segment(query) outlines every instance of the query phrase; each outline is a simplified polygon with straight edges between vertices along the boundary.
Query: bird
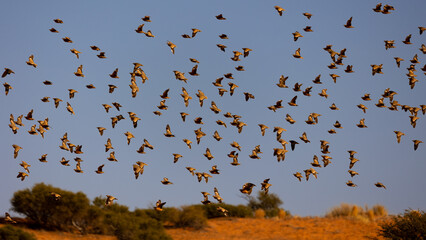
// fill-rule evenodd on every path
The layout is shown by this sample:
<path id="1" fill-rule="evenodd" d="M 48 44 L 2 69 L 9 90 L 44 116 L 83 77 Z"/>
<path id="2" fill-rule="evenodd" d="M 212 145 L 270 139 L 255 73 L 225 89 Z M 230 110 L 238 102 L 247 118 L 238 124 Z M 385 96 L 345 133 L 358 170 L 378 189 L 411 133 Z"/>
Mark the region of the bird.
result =
<path id="1" fill-rule="evenodd" d="M 351 176 L 352 177 L 356 176 L 354 175 L 359 175 L 359 173 L 355 171 L 351 170 L 348 170 L 348 172 Z"/>
<path id="2" fill-rule="evenodd" d="M 250 49 L 251 48 L 242 48 L 243 50 L 243 54 L 244 58 L 249 56 L 249 53 L 254 50 Z"/>
<path id="3" fill-rule="evenodd" d="M 159 200 L 156 202 L 156 206 L 153 208 L 157 211 L 163 211 L 163 206 L 167 203 L 165 202 L 161 202 L 163 201 Z"/>
<path id="4" fill-rule="evenodd" d="M 220 141 L 222 138 L 217 131 L 215 131 L 213 137 L 218 141 Z"/>
<path id="5" fill-rule="evenodd" d="M 106 195 L 105 207 L 106 206 L 110 206 L 112 205 L 114 200 L 119 200 L 113 196 L 109 195 Z"/>
<path id="6" fill-rule="evenodd" d="M 350 17 L 347 21 L 345 25 L 343 26 L 346 28 L 354 28 L 352 25 L 352 17 Z"/>
<path id="7" fill-rule="evenodd" d="M 269 188 L 273 185 L 269 183 L 270 178 L 268 178 L 264 180 L 261 184 L 261 191 L 262 189 L 265 193 L 266 194 L 268 193 L 269 189 Z"/>
<path id="8" fill-rule="evenodd" d="M 15 74 L 16 73 L 12 70 L 8 68 L 3 68 L 5 69 L 3 73 L 2 74 L 2 78 L 6 77 L 6 76 L 11 74 Z"/>
<path id="9" fill-rule="evenodd" d="M 202 31 L 196 28 L 192 28 L 191 31 L 192 29 L 192 33 L 191 37 L 194 38 L 195 37 L 197 33 L 202 32 Z"/>
<path id="10" fill-rule="evenodd" d="M 382 12 L 381 7 L 382 7 L 382 3 L 378 3 L 374 9 L 373 7 L 373 11 L 376 12 Z"/>
<path id="11" fill-rule="evenodd" d="M 115 149 L 112 147 L 111 140 L 109 137 L 107 140 L 107 143 L 105 145 L 105 152 L 107 152 L 111 149 Z"/>
<path id="12" fill-rule="evenodd" d="M 240 151 L 241 151 L 241 147 L 237 142 L 233 141 L 234 142 L 230 143 L 231 146 L 238 149 Z"/>
<path id="13" fill-rule="evenodd" d="M 378 182 L 374 184 L 376 185 L 375 186 L 379 188 L 383 188 L 386 189 L 386 187 L 383 183 L 379 182 Z"/>
<path id="14" fill-rule="evenodd" d="M 240 190 L 241 193 L 245 194 L 250 195 L 254 186 L 256 186 L 255 184 L 248 182 L 249 183 L 245 183 Z"/>
<path id="15" fill-rule="evenodd" d="M 274 6 L 274 7 L 280 16 L 282 16 L 282 15 L 285 10 L 286 9 L 281 8 L 283 7 L 278 6 Z"/>
<path id="16" fill-rule="evenodd" d="M 104 164 L 103 164 L 99 166 L 98 167 L 96 171 L 94 171 L 98 174 L 100 174 L 104 173 L 103 170 Z"/>
<path id="17" fill-rule="evenodd" d="M 303 177 L 301 173 L 299 172 L 297 172 L 293 174 L 299 181 L 300 183 L 302 178 Z"/>
<path id="18" fill-rule="evenodd" d="M 60 194 L 53 192 L 49 192 L 50 195 L 55 201 L 59 201 L 62 197 Z"/>
<path id="19" fill-rule="evenodd" d="M 83 73 L 83 65 L 80 65 L 77 69 L 76 73 L 75 71 L 74 74 L 78 77 L 85 77 Z"/>
<path id="20" fill-rule="evenodd" d="M 225 16 L 224 18 L 222 14 L 220 14 L 216 16 L 215 15 L 216 19 L 221 20 L 226 20 Z"/>
<path id="21" fill-rule="evenodd" d="M 107 159 L 110 161 L 118 162 L 116 161 L 118 161 L 115 156 L 115 153 L 116 152 L 112 151 Z"/>
<path id="22" fill-rule="evenodd" d="M 297 31 L 293 33 L 292 32 L 294 39 L 294 41 L 297 41 L 299 39 L 297 38 L 304 37 Z"/>
<path id="23" fill-rule="evenodd" d="M 169 178 L 164 177 L 162 181 L 160 182 L 164 185 L 167 185 L 174 184 L 167 179 Z"/>
<path id="24" fill-rule="evenodd" d="M 55 33 L 59 33 L 59 31 L 58 31 L 54 28 L 50 28 L 49 31 Z"/>
<path id="25" fill-rule="evenodd" d="M 364 118 L 360 120 L 359 124 L 355 124 L 358 126 L 356 127 L 363 128 L 367 128 L 367 127 L 364 122 L 365 120 L 365 118 Z"/>
<path id="26" fill-rule="evenodd" d="M 63 156 L 60 162 L 62 165 L 67 166 L 71 166 L 69 164 L 69 160 L 66 160 Z"/>
<path id="27" fill-rule="evenodd" d="M 402 41 L 403 43 L 408 45 L 409 44 L 413 44 L 410 42 L 411 38 L 412 35 L 410 34 L 407 36 L 406 36 L 405 40 Z"/>
<path id="28" fill-rule="evenodd" d="M 135 138 L 133 134 L 131 132 L 127 131 L 127 132 L 123 134 L 126 136 L 127 140 L 127 144 L 129 145 L 132 138 Z"/>
<path id="29" fill-rule="evenodd" d="M 150 17 L 151 16 L 145 16 L 141 19 L 146 22 L 151 22 Z"/>
<path id="30" fill-rule="evenodd" d="M 208 195 L 211 195 L 207 192 L 201 192 L 204 198 L 203 201 L 200 202 L 203 203 L 205 205 L 212 203 L 208 200 Z"/>
<path id="31" fill-rule="evenodd" d="M 405 135 L 405 134 L 399 131 L 394 131 L 394 132 L 396 135 L 397 139 L 397 143 L 400 143 L 401 139 L 401 137 Z"/>
<path id="32" fill-rule="evenodd" d="M 206 153 L 202 154 L 209 160 L 210 160 L 214 158 L 214 157 L 211 153 L 209 148 L 206 148 Z"/>
<path id="33" fill-rule="evenodd" d="M 302 14 L 310 20 L 313 15 L 310 13 L 306 12 Z"/>
<path id="34" fill-rule="evenodd" d="M 20 164 L 20 166 L 24 168 L 27 173 L 30 173 L 29 168 L 30 167 L 32 166 L 30 165 L 24 161 L 23 160 Z"/>
<path id="35" fill-rule="evenodd" d="M 175 153 L 173 153 L 174 160 L 173 163 L 179 162 L 177 161 L 182 157 L 184 157 L 182 155 Z"/>
<path id="36" fill-rule="evenodd" d="M 196 95 L 199 99 L 199 103 L 201 108 L 203 105 L 203 101 L 209 98 L 206 96 L 205 95 L 201 90 L 198 90 L 198 93 Z"/>
<path id="37" fill-rule="evenodd" d="M 118 79 L 119 78 L 118 75 L 118 68 L 117 68 L 113 71 L 114 72 L 108 75 L 112 78 Z"/>
<path id="38" fill-rule="evenodd" d="M 349 179 L 346 183 L 347 186 L 352 187 L 356 187 L 357 185 L 350 180 Z"/>
<path id="39" fill-rule="evenodd" d="M 7 212 L 5 212 L 4 222 L 5 221 L 7 223 L 11 223 L 16 224 L 17 222 L 11 218 L 10 214 Z"/>
<path id="40" fill-rule="evenodd" d="M 144 171 L 144 167 L 149 164 L 147 164 L 143 162 L 139 161 L 137 161 L 136 164 L 133 164 L 133 169 L 135 177 L 135 179 L 138 179 L 139 175 L 142 175 Z"/>
<path id="41" fill-rule="evenodd" d="M 412 140 L 414 144 L 414 150 L 416 151 L 420 143 L 424 143 L 420 140 Z"/>
<path id="42" fill-rule="evenodd" d="M 70 52 L 76 55 L 77 59 L 79 59 L 79 55 L 81 52 L 75 49 L 71 49 Z"/>
<path id="43" fill-rule="evenodd" d="M 359 160 L 353 157 L 350 157 L 350 162 L 349 169 L 352 169 L 355 163 L 359 161 Z"/>
<path id="44" fill-rule="evenodd" d="M 105 56 L 105 52 L 100 52 L 97 56 L 98 58 L 103 59 L 108 58 Z"/>
<path id="45" fill-rule="evenodd" d="M 226 46 L 222 44 L 218 44 L 216 45 L 221 51 L 225 52 L 227 47 L 228 46 Z"/>
<path id="46" fill-rule="evenodd" d="M 295 51 L 295 55 L 294 53 L 293 56 L 294 58 L 298 58 L 303 59 L 303 58 L 300 54 L 300 48 L 299 48 Z"/>
<path id="47" fill-rule="evenodd" d="M 220 203 L 224 202 L 223 201 L 223 200 L 218 191 L 216 187 L 214 187 L 214 193 L 213 198 L 214 198 Z"/>
<path id="48" fill-rule="evenodd" d="M 5 95 L 7 96 L 8 95 L 10 90 L 14 88 L 8 83 L 6 82 L 4 83 L 3 84 L 3 85 L 5 89 Z"/>
<path id="49" fill-rule="evenodd" d="M 171 50 L 172 54 L 176 53 L 175 52 L 176 45 L 169 41 L 167 41 L 167 44 Z"/>
<path id="50" fill-rule="evenodd" d="M 332 104 L 329 108 L 332 110 L 339 110 L 339 108 L 334 104 L 336 103 L 332 103 Z"/>
<path id="51" fill-rule="evenodd" d="M 65 37 L 61 39 L 63 40 L 63 41 L 67 43 L 73 43 L 73 42 L 69 37 Z"/>
<path id="52" fill-rule="evenodd" d="M 208 171 L 212 174 L 220 174 L 219 169 L 217 169 L 217 165 L 213 165 L 211 170 Z"/>
<path id="53" fill-rule="evenodd" d="M 43 154 L 39 159 L 40 162 L 47 162 L 47 159 L 46 161 L 47 157 L 48 154 Z"/>
<path id="54" fill-rule="evenodd" d="M 68 101 L 67 103 L 67 107 L 66 108 L 68 111 L 69 112 L 73 115 L 75 115 L 75 113 L 72 107 L 69 103 Z"/>
<path id="55" fill-rule="evenodd" d="M 296 145 L 299 144 L 298 142 L 294 140 L 290 140 L 291 148 L 293 152 L 294 150 Z"/>
<path id="56" fill-rule="evenodd" d="M 183 143 L 184 141 L 190 150 L 191 148 L 191 143 L 193 142 L 187 139 L 183 139 Z"/>
<path id="57" fill-rule="evenodd" d="M 186 167 L 186 168 L 192 175 L 193 177 L 194 175 L 194 171 L 197 169 L 190 167 Z"/>
<path id="58" fill-rule="evenodd" d="M 28 65 L 33 66 L 35 69 L 37 67 L 37 63 L 36 65 L 33 60 L 34 56 L 35 55 L 32 55 L 28 58 L 30 59 L 26 62 L 27 64 Z"/>
<path id="59" fill-rule="evenodd" d="M 81 161 L 77 162 L 76 166 L 77 167 L 73 170 L 78 173 L 83 173 L 83 170 L 81 170 L 81 166 L 80 162 Z"/>
<path id="60" fill-rule="evenodd" d="M 317 174 L 318 174 L 315 169 L 312 168 L 304 170 L 306 179 L 307 182 L 309 179 L 310 173 L 311 175 L 312 173 L 317 180 Z"/>
<path id="61" fill-rule="evenodd" d="M 23 148 L 18 145 L 14 144 L 12 146 L 14 149 L 14 158 L 15 160 L 18 156 L 19 151 L 23 149 Z"/>
<path id="62" fill-rule="evenodd" d="M 299 106 L 296 104 L 297 94 L 295 97 L 294 96 L 290 102 L 287 103 L 291 106 Z"/>
<path id="63" fill-rule="evenodd" d="M 25 172 L 18 172 L 17 178 L 21 178 L 21 181 L 24 181 L 26 177 L 30 176 Z"/>

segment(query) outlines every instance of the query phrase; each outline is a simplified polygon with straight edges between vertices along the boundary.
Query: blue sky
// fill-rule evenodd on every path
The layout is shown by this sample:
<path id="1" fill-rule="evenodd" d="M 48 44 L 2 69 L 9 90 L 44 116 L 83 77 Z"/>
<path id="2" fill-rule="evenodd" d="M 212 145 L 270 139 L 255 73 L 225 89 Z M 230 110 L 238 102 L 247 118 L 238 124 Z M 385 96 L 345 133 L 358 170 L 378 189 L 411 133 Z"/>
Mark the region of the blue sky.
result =
<path id="1" fill-rule="evenodd" d="M 224 201 L 231 204 L 246 204 L 238 189 L 246 182 L 256 183 L 256 193 L 265 178 L 270 178 L 270 192 L 278 194 L 284 202 L 283 207 L 298 215 L 322 215 L 332 206 L 345 202 L 363 205 L 383 204 L 393 213 L 399 213 L 408 208 L 426 209 L 423 172 L 426 167 L 426 145 L 420 144 L 418 151 L 413 150 L 413 139 L 426 140 L 426 129 L 421 111 L 415 129 L 410 124 L 409 112 L 391 110 L 374 106 L 386 88 L 399 93 L 393 98 L 401 104 L 416 107 L 426 103 L 425 91 L 424 54 L 418 49 L 425 43 L 426 33 L 419 35 L 418 26 L 426 26 L 425 1 L 413 0 L 408 4 L 397 1 L 382 2 L 396 7 L 387 15 L 373 12 L 376 2 L 366 1 L 208 1 L 177 1 L 59 1 L 43 4 L 30 1 L 7 1 L 0 10 L 1 45 L 0 69 L 11 68 L 15 73 L 0 80 L 13 86 L 8 95 L 0 93 L 0 149 L 3 155 L 0 171 L 0 211 L 10 211 L 10 199 L 15 191 L 43 182 L 68 190 L 85 192 L 90 198 L 106 194 L 115 196 L 120 204 L 141 208 L 149 207 L 159 199 L 171 206 L 201 203 L 201 191 L 212 192 L 217 187 Z M 311 167 L 313 155 L 320 156 L 320 139 L 330 142 L 331 165 L 318 169 L 318 179 L 299 182 L 292 174 Z M 24 120 L 16 135 L 9 129 L 9 115 L 26 115 L 32 108 L 35 120 L 43 120 L 48 117 L 51 128 L 44 137 L 28 135 L 27 131 L 37 122 Z M 281 138 L 300 142 L 292 152 L 288 144 L 285 162 L 277 162 L 272 149 L 280 147 L 272 130 L 276 125 L 288 129 Z M 59 149 L 62 135 L 66 132 L 71 143 L 83 146 L 82 175 L 73 171 L 76 155 Z M 132 98 L 129 86 L 133 62 L 140 62 L 149 79 L 144 85 L 137 79 L 140 90 L 136 98 Z M 224 79 L 222 83 L 227 90 L 229 81 L 239 85 L 232 97 L 227 93 L 221 98 L 212 82 L 227 73 L 233 73 L 235 79 Z M 347 49 L 343 65 L 334 70 L 328 68 L 332 58 L 322 49 L 327 45 L 333 45 L 333 50 Z M 215 164 L 221 171 L 206 183 L 200 183 L 184 168 L 189 166 L 206 173 Z M 416 53 L 420 62 L 416 67 L 417 82 L 413 90 L 408 84 L 407 68 Z M 247 125 L 240 135 L 223 113 L 239 114 Z M 234 149 L 229 144 L 235 140 L 243 147 L 239 155 L 240 166 L 232 166 L 227 154 Z M 360 174 L 352 178 L 348 175 L 349 157 L 348 150 L 356 150 L 359 161 L 353 169 Z M 160 95 L 169 88 L 168 109 L 160 116 L 153 115 L 161 100 Z M 108 162 L 104 148 L 107 138 L 111 138 L 118 162 Z M 31 164 L 29 177 L 22 182 L 15 177 L 22 168 L 18 165 L 22 160 Z M 135 181 L 131 166 L 138 160 L 147 163 L 144 174 Z M 231 61 L 232 51 L 241 51 L 245 47 L 253 49 L 249 56 L 237 62 Z M 311 98 L 291 89 L 296 82 L 302 84 L 302 90 L 312 85 Z M 146 138 L 155 148 L 142 155 L 136 152 Z M 304 122 L 312 112 L 320 113 L 319 124 L 309 126 Z M 186 108 L 180 95 L 183 86 L 193 98 Z M 107 114 L 101 105 L 118 102 L 123 106 L 121 110 L 112 109 Z M 149 38 L 134 31 L 143 22 L 145 32 L 150 29 L 155 37 Z M 207 134 L 197 146 L 194 131 L 200 127 Z M 371 75 L 371 64 L 383 64 L 383 74 Z M 262 151 L 259 161 L 248 157 L 257 144 Z M 99 59 L 90 45 L 96 45 L 106 53 L 107 59 Z M 188 75 L 194 65 L 188 58 L 197 58 L 199 76 Z M 141 119 L 135 130 L 128 116 L 130 110 Z M 287 89 L 275 86 L 281 75 L 288 76 Z M 266 108 L 282 99 L 284 108 L 272 112 Z M 200 108 L 196 94 L 201 89 L 208 98 Z M 110 118 L 120 114 L 126 117 L 112 129 Z M 193 27 L 201 30 L 194 39 L 183 39 L 182 34 L 190 34 Z M 175 80 L 174 70 L 184 72 L 188 83 Z M 328 133 L 337 119 L 344 127 L 332 135 Z M 12 143 L 23 147 L 17 159 L 13 159 Z M 163 134 L 168 123 L 176 138 L 166 138 Z M 209 161 L 202 155 L 208 146 L 215 158 Z M 124 134 L 127 130 L 136 135 L 128 146 Z M 384 40 L 395 40 L 395 48 L 385 50 Z M 264 137 L 260 135 L 259 122 L 270 127 Z M 215 115 L 209 108 L 213 100 L 222 111 Z M 75 77 L 74 72 L 83 64 L 84 78 Z M 245 102 L 243 92 L 251 92 L 256 98 Z M 297 48 L 301 48 L 302 60 L 291 57 Z M 405 133 L 399 145 L 396 140 L 395 130 Z M 168 40 L 177 45 L 174 55 L 166 44 Z M 305 144 L 298 137 L 307 132 L 310 143 Z M 164 186 L 160 181 L 166 176 L 175 184 Z M 292 107 L 287 104 L 296 94 L 298 107 Z M 63 101 L 56 110 L 52 101 L 55 96 Z M 368 128 L 360 129 L 356 125 L 363 117 Z M 65 168 L 59 162 L 64 156 L 72 165 Z M 275 5 L 285 8 L 284 16 L 278 16 Z M 343 26 L 351 16 L 354 28 L 348 29 Z M 35 68 L 26 64 L 30 55 L 34 55 Z M 73 99 L 68 98 L 69 88 L 79 91 Z M 295 42 L 292 34 L 297 30 L 304 36 Z M 69 50 L 74 48 L 82 52 L 78 60 Z M 360 100 L 365 93 L 371 93 L 372 102 Z M 212 136 L 216 129 L 223 138 L 219 143 Z M 394 57 L 404 58 L 401 68 L 397 68 Z M 173 164 L 173 153 L 184 155 L 177 163 Z M 108 94 L 108 83 L 118 87 L 113 94 Z M 74 108 L 75 115 L 71 115 L 66 109 L 66 101 Z M 103 175 L 94 172 L 100 164 L 105 164 Z M 113 79 L 108 76 L 117 68 L 120 79 Z M 189 112 L 186 122 L 182 122 L 179 112 Z M 343 72 L 347 65 L 353 65 L 354 74 Z M 361 103 L 368 107 L 366 115 L 356 106 Z M 285 121 L 287 113 L 297 122 L 292 125 Z M 350 179 L 359 186 L 351 189 L 345 183 Z M 322 89 L 327 89 L 328 99 L 318 96 Z M 204 124 L 199 126 L 192 120 L 202 116 Z M 385 183 L 387 190 L 376 188 L 375 182 Z M 215 46 L 220 43 L 228 46 L 225 53 Z M 98 125 L 107 128 L 103 136 L 98 134 Z M 410 33 L 412 45 L 401 43 Z M 320 73 L 322 85 L 311 83 Z M 185 137 L 193 142 L 190 150 L 183 141 Z M 37 160 L 44 154 L 48 154 L 46 164 Z M 328 109 L 333 102 L 341 109 L 336 111 Z M 329 77 L 333 73 L 340 75 L 336 83 Z M 214 17 L 221 13 L 228 20 L 220 21 Z M 314 14 L 310 20 L 303 16 L 304 11 Z M 140 18 L 150 15 L 152 22 L 144 22 Z M 49 96 L 52 102 L 44 103 L 39 99 Z M 63 37 L 70 37 L 74 43 L 62 42 Z M 245 71 L 235 71 L 237 65 L 244 65 Z M 225 121 L 227 128 L 216 124 L 217 120 Z M 312 26 L 313 32 L 304 32 L 303 27 Z M 63 24 L 53 23 L 56 18 L 63 19 Z M 52 86 L 42 85 L 45 80 L 53 82 Z M 220 34 L 227 34 L 229 39 L 219 39 Z M 86 89 L 87 84 L 93 84 L 97 89 Z M 49 32 L 53 26 L 59 33 Z"/>

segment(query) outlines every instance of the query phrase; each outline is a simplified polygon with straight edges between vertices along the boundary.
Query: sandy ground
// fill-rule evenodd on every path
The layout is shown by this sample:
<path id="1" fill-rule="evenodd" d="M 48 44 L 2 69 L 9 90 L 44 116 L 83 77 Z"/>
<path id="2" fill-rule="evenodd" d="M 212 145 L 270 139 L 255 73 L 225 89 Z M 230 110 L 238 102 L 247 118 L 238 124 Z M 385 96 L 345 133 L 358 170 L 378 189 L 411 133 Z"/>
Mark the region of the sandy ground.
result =
<path id="1" fill-rule="evenodd" d="M 367 223 L 360 221 L 343 219 L 308 218 L 290 219 L 286 220 L 262 219 L 228 219 L 223 218 L 219 219 L 214 219 L 209 221 L 209 227 L 203 230 L 197 231 L 186 229 L 168 229 L 167 232 L 176 240 L 190 239 L 205 240 L 243 239 L 270 240 L 302 240 L 313 239 L 317 240 L 340 239 L 344 240 L 369 239 L 382 239 L 377 237 L 377 224 L 373 222 Z"/>
<path id="2" fill-rule="evenodd" d="M 338 240 L 381 239 L 377 235 L 378 226 L 376 222 L 364 222 L 359 220 L 341 219 L 331 219 L 314 217 L 312 218 L 296 218 L 281 220 L 277 219 L 225 218 L 212 219 L 208 221 L 208 227 L 202 230 L 198 230 L 175 228 L 170 228 L 166 229 L 167 233 L 175 240 L 189 240 L 193 239 L 200 240 L 239 240 L 243 239 L 264 240 L 306 240 L 310 239 L 321 240 L 326 240 L 331 239 Z M 82 235 L 60 232 L 52 232 L 40 230 L 24 229 L 26 231 L 34 234 L 38 240 L 117 240 L 112 236 L 90 235 Z"/>

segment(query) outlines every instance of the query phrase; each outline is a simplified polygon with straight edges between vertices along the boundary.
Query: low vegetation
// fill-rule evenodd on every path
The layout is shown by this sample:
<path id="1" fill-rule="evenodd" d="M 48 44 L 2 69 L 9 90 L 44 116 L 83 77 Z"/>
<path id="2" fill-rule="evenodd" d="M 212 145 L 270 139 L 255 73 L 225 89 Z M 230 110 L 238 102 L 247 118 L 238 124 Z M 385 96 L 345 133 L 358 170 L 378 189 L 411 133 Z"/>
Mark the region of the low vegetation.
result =
<path id="1" fill-rule="evenodd" d="M 105 199 L 101 197 L 95 198 L 91 204 L 90 201 L 84 193 L 80 192 L 75 193 L 56 188 L 50 185 L 40 183 L 35 185 L 31 189 L 27 189 L 16 192 L 11 200 L 13 211 L 24 215 L 30 220 L 29 225 L 34 228 L 41 228 L 51 230 L 56 230 L 70 232 L 79 232 L 82 234 L 92 233 L 97 234 L 112 235 L 116 236 L 118 240 L 130 240 L 143 239 L 166 240 L 172 239 L 166 233 L 161 223 L 155 219 L 142 212 L 133 212 L 129 211 L 128 207 L 114 203 L 110 206 L 105 206 Z M 53 193 L 60 194 L 61 198 L 55 197 Z"/>
<path id="2" fill-rule="evenodd" d="M 183 228 L 197 230 L 206 228 L 208 219 L 226 217 L 261 219 L 267 218 L 274 219 L 284 219 L 291 216 L 290 212 L 279 207 L 284 203 L 278 196 L 273 193 L 258 192 L 256 197 L 246 195 L 247 205 L 233 205 L 222 203 L 203 204 L 184 206 L 179 208 L 167 207 L 161 211 L 157 211 L 152 208 L 148 209 L 138 209 L 131 211 L 126 206 L 115 203 L 109 206 L 105 205 L 105 198 L 97 197 L 91 202 L 83 192 L 76 193 L 40 183 L 35 185 L 30 189 L 26 189 L 15 192 L 11 200 L 13 211 L 25 215 L 28 219 L 24 222 L 32 228 L 70 232 L 77 232 L 81 234 L 99 234 L 115 236 L 119 240 L 153 239 L 158 240 L 168 240 L 172 238 L 165 231 L 164 227 L 173 228 Z M 352 204 L 343 203 L 327 211 L 326 218 L 344 218 L 360 220 L 380 225 L 380 236 L 391 239 L 425 239 L 426 233 L 426 213 L 422 211 L 407 210 L 404 214 L 389 217 L 386 208 L 381 205 L 374 205 L 371 209 L 367 206 L 363 207 Z M 34 240 L 34 236 L 12 226 L 0 227 L 0 240 Z M 226 209 L 226 213 L 217 209 Z M 61 197 L 55 196 L 57 192 Z"/>
<path id="3" fill-rule="evenodd" d="M 404 214 L 401 214 L 396 216 L 392 216 L 389 220 L 385 221 L 380 224 L 380 231 L 379 235 L 389 239 L 416 239 L 421 240 L 426 239 L 426 214 L 424 211 L 412 210 L 406 210 Z"/>
<path id="4" fill-rule="evenodd" d="M 0 230 L 0 240 L 36 240 L 36 239 L 32 234 L 25 232 L 18 228 L 7 225 L 8 226 L 1 227 Z"/>
<path id="5" fill-rule="evenodd" d="M 370 208 L 366 205 L 364 208 L 360 206 L 352 204 L 343 203 L 338 206 L 332 208 L 327 212 L 326 217 L 335 217 L 333 218 L 342 217 L 348 217 L 361 220 L 367 221 L 371 221 L 380 218 L 385 217 L 388 215 L 387 211 L 385 207 L 381 205 L 375 205 L 371 208 Z"/>

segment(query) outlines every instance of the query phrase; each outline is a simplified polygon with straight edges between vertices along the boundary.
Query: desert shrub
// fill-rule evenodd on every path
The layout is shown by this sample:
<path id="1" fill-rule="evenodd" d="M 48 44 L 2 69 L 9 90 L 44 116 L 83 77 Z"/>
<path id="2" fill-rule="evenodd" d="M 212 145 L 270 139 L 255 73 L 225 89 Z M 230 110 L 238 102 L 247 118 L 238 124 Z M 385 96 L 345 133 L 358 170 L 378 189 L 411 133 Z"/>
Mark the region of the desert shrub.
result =
<path id="1" fill-rule="evenodd" d="M 209 218 L 225 217 L 223 213 L 219 212 L 217 209 L 218 207 L 222 207 L 227 210 L 228 210 L 228 217 L 237 217 L 241 218 L 252 217 L 253 213 L 251 209 L 247 206 L 243 205 L 234 205 L 228 204 L 221 203 L 217 204 L 213 204 L 201 205 L 204 210 L 208 219 Z"/>
<path id="2" fill-rule="evenodd" d="M 283 201 L 276 194 L 272 193 L 265 194 L 265 192 L 261 191 L 259 191 L 256 198 L 255 198 L 251 196 L 247 196 L 248 203 L 248 207 L 250 207 L 254 212 L 258 209 L 262 209 L 265 211 L 266 217 L 273 217 L 278 216 L 280 210 L 279 206 L 283 204 Z"/>
<path id="3" fill-rule="evenodd" d="M 356 219 L 361 220 L 374 220 L 379 217 L 382 217 L 387 216 L 387 211 L 385 207 L 381 205 L 375 205 L 371 208 L 370 208 L 366 205 L 364 209 L 360 206 L 352 204 L 342 203 L 338 206 L 336 206 L 332 208 L 326 213 L 326 217 L 335 217 L 333 218 L 342 217 L 347 217 Z"/>
<path id="4" fill-rule="evenodd" d="M 254 217 L 260 219 L 266 218 L 265 217 L 266 214 L 264 210 L 259 208 L 260 209 L 255 210 L 254 213 Z"/>
<path id="5" fill-rule="evenodd" d="M 289 218 L 292 217 L 290 212 L 288 210 L 280 209 L 278 214 L 278 218 L 281 219 Z"/>
<path id="6" fill-rule="evenodd" d="M 82 233 L 89 233 L 115 235 L 118 240 L 134 240 L 143 239 L 166 240 L 172 239 L 166 233 L 161 223 L 144 212 L 140 211 L 131 212 L 127 206 L 122 205 L 115 203 L 110 206 L 105 206 L 105 197 L 96 197 L 91 204 L 87 197 L 82 192 L 74 193 L 40 183 L 31 188 L 16 192 L 11 200 L 14 211 L 26 215 L 29 219 L 33 220 L 36 226 L 46 229 L 54 229 L 66 231 L 70 231 L 76 229 Z M 55 200 L 49 193 L 54 191 L 63 197 L 59 200 Z"/>
<path id="7" fill-rule="evenodd" d="M 72 229 L 74 225 L 73 224 L 84 216 L 90 204 L 89 200 L 84 193 L 80 192 L 75 193 L 57 188 L 50 185 L 46 185 L 43 183 L 39 183 L 34 185 L 32 189 L 27 189 L 15 192 L 11 201 L 13 211 L 23 214 L 33 221 L 35 227 L 41 227 L 49 229 L 55 229 L 68 231 Z M 59 194 L 63 197 L 58 200 L 51 196 L 50 192 L 54 192 Z"/>
<path id="8" fill-rule="evenodd" d="M 410 210 L 406 210 L 404 214 L 393 216 L 390 220 L 382 222 L 380 225 L 379 235 L 380 235 L 388 239 L 416 239 L 421 240 L 426 239 L 426 214 L 424 211 Z"/>
<path id="9" fill-rule="evenodd" d="M 374 205 L 372 208 L 372 210 L 374 214 L 374 216 L 379 217 L 384 217 L 388 215 L 388 212 L 386 208 L 382 205 Z"/>
<path id="10" fill-rule="evenodd" d="M 118 240 L 135 240 L 142 239 L 165 240 L 169 240 L 171 239 L 165 232 L 163 227 L 161 223 L 151 218 L 146 215 L 138 213 L 138 215 L 134 213 L 128 212 L 121 212 L 117 213 L 112 210 L 107 210 L 105 217 L 104 223 L 110 227 L 113 235 L 116 236 Z"/>
<path id="11" fill-rule="evenodd" d="M 187 227 L 197 229 L 201 229 L 207 226 L 207 219 L 206 215 L 204 211 L 200 206 L 195 205 L 193 206 L 186 206 L 181 209 L 177 222 L 175 222 L 176 227 Z"/>
<path id="12" fill-rule="evenodd" d="M 154 219 L 163 223 L 169 222 L 170 223 L 175 223 L 178 221 L 180 213 L 179 209 L 172 207 L 168 207 L 170 208 L 163 208 L 163 211 L 157 211 L 153 209 L 136 209 L 134 212 L 137 214 L 145 214 L 150 217 Z"/>
<path id="13" fill-rule="evenodd" d="M 136 210 L 133 212 L 129 211 L 128 207 L 126 206 L 115 203 L 110 206 L 104 206 L 105 198 L 101 197 L 98 197 L 93 200 L 94 207 L 101 211 L 101 215 L 97 218 L 100 222 L 98 227 L 102 230 L 104 234 L 111 234 L 117 237 L 118 240 L 134 240 L 143 239 L 164 240 L 168 240 L 172 239 L 166 233 L 162 224 L 157 220 L 152 218 L 143 210 Z"/>
<path id="14" fill-rule="evenodd" d="M 0 229 L 0 240 L 36 240 L 36 238 L 32 234 L 25 232 L 22 230 L 18 228 L 10 226 L 11 225 L 7 225 L 1 228 Z"/>

